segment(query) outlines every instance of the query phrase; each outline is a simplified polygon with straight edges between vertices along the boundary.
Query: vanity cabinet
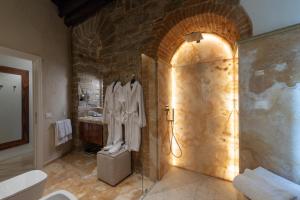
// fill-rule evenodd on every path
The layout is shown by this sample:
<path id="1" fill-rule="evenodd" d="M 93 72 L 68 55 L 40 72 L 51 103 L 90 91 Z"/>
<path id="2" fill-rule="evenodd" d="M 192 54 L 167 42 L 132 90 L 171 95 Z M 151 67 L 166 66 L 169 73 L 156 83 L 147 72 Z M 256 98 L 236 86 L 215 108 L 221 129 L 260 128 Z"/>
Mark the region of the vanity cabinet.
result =
<path id="1" fill-rule="evenodd" d="M 79 126 L 80 138 L 83 142 L 92 144 L 96 144 L 102 146 L 103 146 L 103 125 L 92 123 L 84 122 L 80 122 Z"/>

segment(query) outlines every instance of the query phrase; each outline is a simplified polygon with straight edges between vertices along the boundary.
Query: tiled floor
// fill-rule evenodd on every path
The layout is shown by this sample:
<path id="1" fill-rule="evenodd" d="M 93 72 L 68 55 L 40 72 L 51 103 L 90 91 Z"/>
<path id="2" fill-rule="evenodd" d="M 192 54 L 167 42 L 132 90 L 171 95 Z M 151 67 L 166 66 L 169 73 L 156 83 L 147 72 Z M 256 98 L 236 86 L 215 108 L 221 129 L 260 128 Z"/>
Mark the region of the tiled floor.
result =
<path id="1" fill-rule="evenodd" d="M 137 174 L 133 174 L 117 186 L 115 187 L 110 186 L 98 180 L 96 172 L 96 157 L 93 155 L 88 155 L 81 152 L 73 152 L 53 162 L 45 167 L 44 170 L 48 175 L 48 179 L 44 195 L 60 189 L 68 190 L 74 194 L 81 200 L 139 200 L 142 194 L 142 186 L 141 175 Z M 164 177 L 161 181 L 157 182 L 147 195 L 145 196 L 144 200 L 246 200 L 233 186 L 232 183 L 203 175 L 193 172 L 173 167 Z M 149 188 L 154 183 L 145 177 L 144 184 Z"/>
<path id="2" fill-rule="evenodd" d="M 141 175 L 137 174 L 132 175 L 115 187 L 110 186 L 102 182 L 97 179 L 96 164 L 96 155 L 87 155 L 82 152 L 73 152 L 53 162 L 45 167 L 44 170 L 48 175 L 48 179 L 45 191 L 45 195 L 51 192 L 61 189 L 67 190 L 71 192 L 75 195 L 81 200 L 135 200 L 139 199 L 142 193 L 142 186 Z M 146 178 L 144 180 L 144 184 L 148 187 L 153 184 L 151 181 Z"/>
<path id="3" fill-rule="evenodd" d="M 173 167 L 163 178 L 161 181 L 157 182 L 150 192 L 146 196 L 143 200 L 247 200 L 240 193 L 236 191 L 231 182 L 229 182 L 214 178 L 206 176 L 200 174 L 177 168 Z"/>

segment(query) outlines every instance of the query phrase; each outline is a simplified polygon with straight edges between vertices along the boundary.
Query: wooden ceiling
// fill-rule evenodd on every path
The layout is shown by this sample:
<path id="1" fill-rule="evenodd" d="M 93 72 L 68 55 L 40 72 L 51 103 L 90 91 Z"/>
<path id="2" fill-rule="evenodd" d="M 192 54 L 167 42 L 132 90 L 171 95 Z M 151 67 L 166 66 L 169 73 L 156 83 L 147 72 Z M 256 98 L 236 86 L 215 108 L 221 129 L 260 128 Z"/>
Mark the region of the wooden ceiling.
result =
<path id="1" fill-rule="evenodd" d="M 99 10 L 103 7 L 110 2 L 114 1 L 112 0 L 52 0 L 52 1 L 58 8 L 58 14 L 59 16 L 64 18 L 64 21 L 67 26 L 74 26 L 79 24 L 84 21 L 88 18 L 93 15 Z"/>

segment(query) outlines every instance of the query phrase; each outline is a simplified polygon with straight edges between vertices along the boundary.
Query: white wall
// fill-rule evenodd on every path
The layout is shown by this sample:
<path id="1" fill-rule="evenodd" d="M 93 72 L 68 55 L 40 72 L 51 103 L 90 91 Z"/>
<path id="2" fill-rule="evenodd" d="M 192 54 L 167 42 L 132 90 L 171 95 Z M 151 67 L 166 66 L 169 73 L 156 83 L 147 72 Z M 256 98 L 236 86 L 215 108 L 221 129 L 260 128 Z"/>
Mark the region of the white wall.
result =
<path id="1" fill-rule="evenodd" d="M 69 117 L 70 103 L 71 55 L 71 51 L 70 30 L 64 24 L 62 19 L 57 16 L 57 9 L 51 0 L 10 0 L 8 1 L 1 1 L 0 12 L 0 46 L 2 46 L 38 56 L 42 58 L 43 84 L 43 107 L 45 112 L 53 113 L 51 118 L 44 118 L 43 124 L 44 128 L 43 132 L 37 134 L 42 134 L 43 138 L 43 157 L 45 163 L 57 158 L 72 148 L 70 143 L 57 148 L 54 145 L 54 132 L 53 123 L 57 120 Z M 0 162 L 0 172 L 2 164 Z"/>
<path id="2" fill-rule="evenodd" d="M 253 31 L 254 35 L 256 35 L 272 31 L 277 29 L 296 24 L 300 23 L 300 0 L 241 0 L 241 4 L 245 9 L 252 21 L 253 25 Z"/>

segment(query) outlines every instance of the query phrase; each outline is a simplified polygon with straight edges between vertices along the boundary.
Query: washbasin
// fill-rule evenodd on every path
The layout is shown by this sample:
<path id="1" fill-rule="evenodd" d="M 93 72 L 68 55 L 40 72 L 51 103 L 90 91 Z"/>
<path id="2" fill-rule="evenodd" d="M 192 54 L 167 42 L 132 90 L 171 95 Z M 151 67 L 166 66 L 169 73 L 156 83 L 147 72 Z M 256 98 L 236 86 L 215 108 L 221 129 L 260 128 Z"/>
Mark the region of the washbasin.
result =
<path id="1" fill-rule="evenodd" d="M 103 117 L 102 116 L 98 117 L 90 116 L 84 116 L 86 117 L 81 117 L 78 119 L 87 120 L 91 120 L 102 121 L 103 119 Z"/>

